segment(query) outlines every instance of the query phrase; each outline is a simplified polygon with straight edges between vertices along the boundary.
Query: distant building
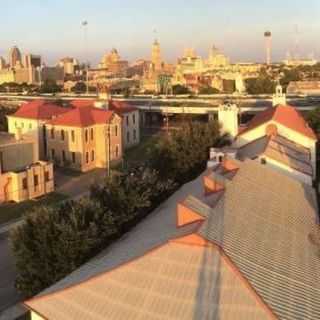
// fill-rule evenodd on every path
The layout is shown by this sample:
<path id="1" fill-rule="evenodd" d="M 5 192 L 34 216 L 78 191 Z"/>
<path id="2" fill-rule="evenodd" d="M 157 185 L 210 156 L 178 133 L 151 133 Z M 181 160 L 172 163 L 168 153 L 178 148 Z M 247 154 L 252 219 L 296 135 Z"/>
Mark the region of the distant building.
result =
<path id="1" fill-rule="evenodd" d="M 4 58 L 0 56 L 0 70 L 2 70 L 6 68 L 6 62 Z"/>
<path id="2" fill-rule="evenodd" d="M 128 66 L 129 66 L 128 61 L 122 60 L 118 52 L 115 48 L 113 48 L 110 53 L 104 55 L 98 67 L 100 69 L 106 69 L 110 75 L 114 74 L 119 75 L 119 74 L 124 75 Z"/>
<path id="3" fill-rule="evenodd" d="M 291 81 L 288 86 L 287 89 L 287 94 L 296 94 L 315 95 L 320 95 L 320 81 L 313 80 L 311 81 Z"/>
<path id="4" fill-rule="evenodd" d="M 211 70 L 211 68 L 216 69 L 227 68 L 225 67 L 229 66 L 230 62 L 229 58 L 221 52 L 218 48 L 213 45 L 211 49 L 210 48 L 209 57 L 207 63 L 208 66 Z"/>
<path id="5" fill-rule="evenodd" d="M 21 53 L 18 47 L 15 46 L 11 48 L 9 52 L 9 64 L 11 68 L 14 68 L 22 64 L 22 58 Z"/>
<path id="6" fill-rule="evenodd" d="M 33 135 L 22 135 L 20 130 L 16 130 L 16 134 L 12 134 L 1 132 L 0 135 L 0 202 L 14 201 L 17 202 L 36 198 L 53 191 L 54 189 L 53 164 L 45 161 L 39 161 L 38 154 L 38 142 Z"/>
<path id="7" fill-rule="evenodd" d="M 152 46 L 152 52 L 151 57 L 152 67 L 155 72 L 159 72 L 162 70 L 162 66 L 161 51 L 160 44 L 156 38 Z"/>
<path id="8" fill-rule="evenodd" d="M 287 66 L 293 67 L 304 66 L 313 66 L 317 64 L 318 62 L 317 60 L 313 58 L 305 59 L 298 59 L 289 57 L 282 62 Z"/>
<path id="9" fill-rule="evenodd" d="M 64 70 L 64 75 L 74 75 L 75 73 L 79 68 L 79 63 L 76 59 L 69 57 L 65 57 L 58 62 L 58 66 L 63 68 Z"/>

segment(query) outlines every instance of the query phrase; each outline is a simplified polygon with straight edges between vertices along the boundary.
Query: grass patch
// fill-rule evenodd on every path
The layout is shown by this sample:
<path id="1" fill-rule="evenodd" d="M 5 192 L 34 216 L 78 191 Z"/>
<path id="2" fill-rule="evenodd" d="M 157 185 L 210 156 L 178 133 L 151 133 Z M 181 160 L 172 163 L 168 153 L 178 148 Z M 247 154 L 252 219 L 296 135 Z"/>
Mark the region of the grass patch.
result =
<path id="1" fill-rule="evenodd" d="M 20 203 L 8 203 L 0 206 L 0 224 L 3 224 L 19 218 L 23 216 L 27 212 L 32 210 L 36 207 L 46 205 L 52 206 L 56 205 L 60 202 L 68 199 L 68 196 L 64 194 L 54 192 L 54 193 L 49 194 L 40 198 L 32 200 L 28 200 Z"/>

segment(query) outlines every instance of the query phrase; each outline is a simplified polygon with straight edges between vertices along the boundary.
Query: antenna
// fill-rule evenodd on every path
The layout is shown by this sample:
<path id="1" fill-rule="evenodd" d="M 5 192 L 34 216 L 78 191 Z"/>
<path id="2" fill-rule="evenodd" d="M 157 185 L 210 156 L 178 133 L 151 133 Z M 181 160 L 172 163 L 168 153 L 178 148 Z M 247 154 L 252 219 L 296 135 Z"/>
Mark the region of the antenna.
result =
<path id="1" fill-rule="evenodd" d="M 299 59 L 300 51 L 300 33 L 298 24 L 296 24 L 294 28 L 294 57 L 295 59 Z"/>

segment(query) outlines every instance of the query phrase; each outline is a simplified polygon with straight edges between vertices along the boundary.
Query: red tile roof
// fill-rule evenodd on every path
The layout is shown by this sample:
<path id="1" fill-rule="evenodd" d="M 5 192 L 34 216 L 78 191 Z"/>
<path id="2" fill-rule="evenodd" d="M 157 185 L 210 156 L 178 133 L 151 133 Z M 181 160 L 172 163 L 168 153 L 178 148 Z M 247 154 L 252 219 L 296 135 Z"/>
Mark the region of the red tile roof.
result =
<path id="1" fill-rule="evenodd" d="M 45 120 L 49 120 L 56 116 L 60 115 L 69 111 L 70 109 L 62 107 L 52 103 L 47 102 L 44 100 L 36 100 L 24 104 L 11 116 L 30 119 Z"/>
<path id="2" fill-rule="evenodd" d="M 92 107 L 94 106 L 94 102 L 96 102 L 92 99 L 88 99 L 84 100 L 76 99 L 77 100 L 72 100 L 70 104 L 71 104 L 71 106 L 76 108 L 85 107 L 91 106 Z"/>
<path id="3" fill-rule="evenodd" d="M 111 100 L 109 102 L 109 109 L 114 111 L 119 114 L 128 113 L 133 112 L 139 110 L 135 107 L 130 105 L 123 101 L 119 101 Z"/>
<path id="4" fill-rule="evenodd" d="M 86 127 L 91 126 L 97 124 L 102 124 L 107 123 L 112 119 L 113 112 L 105 110 L 86 106 L 88 107 L 75 108 L 64 114 L 50 121 L 49 124 L 56 125 L 76 127 Z"/>
<path id="5" fill-rule="evenodd" d="M 279 105 L 276 107 L 271 107 L 262 112 L 257 115 L 248 123 L 248 127 L 244 130 L 239 133 L 239 136 L 267 122 L 272 120 L 286 127 L 302 134 L 312 139 L 317 140 L 315 133 L 313 131 L 308 125 L 306 121 L 302 116 L 298 110 L 291 106 L 287 106 Z"/>
<path id="6" fill-rule="evenodd" d="M 118 114 L 120 115 L 124 113 L 129 113 L 138 110 L 136 107 L 130 105 L 123 101 L 110 100 L 108 101 L 109 105 L 109 110 L 113 110 L 114 111 Z M 91 100 L 87 99 L 88 100 L 74 100 L 71 102 L 71 106 L 78 108 L 87 107 L 89 106 L 94 107 L 95 100 Z"/>

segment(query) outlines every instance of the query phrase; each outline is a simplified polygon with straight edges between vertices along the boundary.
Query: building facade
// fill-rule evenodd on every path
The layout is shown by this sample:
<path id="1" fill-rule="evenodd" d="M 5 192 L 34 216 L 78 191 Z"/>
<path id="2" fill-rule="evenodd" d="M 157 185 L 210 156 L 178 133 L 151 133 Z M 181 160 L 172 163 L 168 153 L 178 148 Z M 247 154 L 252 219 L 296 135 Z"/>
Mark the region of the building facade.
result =
<path id="1" fill-rule="evenodd" d="M 6 202 L 10 201 L 19 202 L 39 197 L 54 191 L 54 187 L 53 164 L 50 162 L 40 161 L 38 157 L 38 143 L 34 136 L 27 135 L 23 135 L 18 130 L 15 135 L 4 133 L 0 133 L 0 202 Z"/>
<path id="2" fill-rule="evenodd" d="M 118 115 L 111 111 L 107 111 L 92 107 L 80 107 L 72 110 L 53 119 L 46 124 L 47 150 L 48 157 L 55 163 L 60 166 L 66 166 L 82 172 L 90 171 L 95 168 L 110 168 L 110 164 L 122 160 L 122 119 Z"/>

